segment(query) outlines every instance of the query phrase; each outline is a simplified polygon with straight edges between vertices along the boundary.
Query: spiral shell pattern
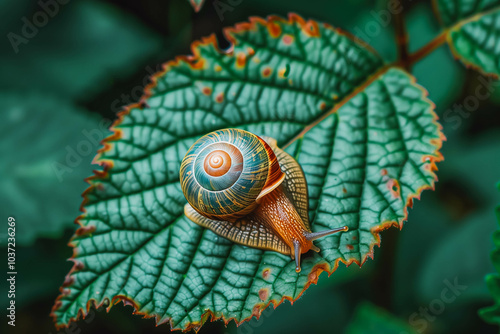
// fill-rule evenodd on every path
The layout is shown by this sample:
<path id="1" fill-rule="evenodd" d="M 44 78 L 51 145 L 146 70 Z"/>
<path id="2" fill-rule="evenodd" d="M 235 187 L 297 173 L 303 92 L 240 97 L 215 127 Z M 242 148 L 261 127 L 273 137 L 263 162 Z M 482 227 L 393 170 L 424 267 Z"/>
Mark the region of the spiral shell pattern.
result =
<path id="1" fill-rule="evenodd" d="M 180 173 L 181 185 L 184 194 L 189 203 L 194 209 L 207 218 L 232 221 L 247 214 L 255 208 L 257 198 L 264 188 L 279 179 L 283 175 L 274 152 L 263 139 L 247 131 L 236 129 L 224 129 L 207 134 L 198 140 L 188 151 L 181 165 Z"/>
<path id="2" fill-rule="evenodd" d="M 235 146 L 229 143 L 215 143 L 204 148 L 198 155 L 195 161 L 194 168 L 195 177 L 199 184 L 207 190 L 216 191 L 224 190 L 232 186 L 240 177 L 243 167 L 243 156 L 239 149 Z"/>

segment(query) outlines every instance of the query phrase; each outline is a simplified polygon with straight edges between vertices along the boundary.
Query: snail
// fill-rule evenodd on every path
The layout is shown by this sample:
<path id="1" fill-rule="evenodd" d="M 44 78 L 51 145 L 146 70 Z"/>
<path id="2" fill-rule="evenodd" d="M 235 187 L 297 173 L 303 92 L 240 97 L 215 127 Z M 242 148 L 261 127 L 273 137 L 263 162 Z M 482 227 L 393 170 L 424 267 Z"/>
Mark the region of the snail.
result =
<path id="1" fill-rule="evenodd" d="M 180 171 L 180 181 L 183 193 L 188 202 L 184 208 L 185 215 L 195 223 L 211 230 L 218 235 L 239 244 L 255 248 L 274 251 L 290 256 L 296 262 L 296 271 L 300 272 L 300 256 L 311 249 L 317 252 L 321 250 L 312 243 L 317 239 L 335 233 L 347 230 L 347 226 L 313 233 L 310 227 L 308 213 L 308 194 L 305 176 L 298 162 L 290 155 L 278 147 L 275 138 L 261 137 L 241 129 L 224 129 L 207 134 L 194 143 L 182 161 Z"/>

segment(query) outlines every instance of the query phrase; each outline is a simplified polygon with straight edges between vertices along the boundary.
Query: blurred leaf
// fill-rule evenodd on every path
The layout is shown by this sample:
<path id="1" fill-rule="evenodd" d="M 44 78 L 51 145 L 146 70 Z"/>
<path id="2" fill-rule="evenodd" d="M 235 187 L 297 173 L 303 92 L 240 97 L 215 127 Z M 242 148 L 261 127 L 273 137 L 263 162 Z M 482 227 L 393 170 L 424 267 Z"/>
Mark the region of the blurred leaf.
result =
<path id="1" fill-rule="evenodd" d="M 498 179 L 498 175 L 500 168 L 500 156 L 498 153 L 498 143 L 500 140 L 500 132 L 493 130 L 489 132 L 483 132 L 474 138 L 463 136 L 462 137 L 456 136 L 453 143 L 450 141 L 445 149 L 447 160 L 440 165 L 440 168 L 443 172 L 442 180 L 457 180 L 466 187 L 471 196 L 479 200 L 482 211 L 490 214 L 497 203 L 500 196 L 491 185 Z M 480 173 L 478 173 L 478 166 L 480 166 Z M 495 226 L 494 222 L 491 226 Z"/>
<path id="2" fill-rule="evenodd" d="M 474 1 L 466 0 L 432 0 L 435 1 L 435 7 L 437 10 L 441 20 L 444 26 L 448 27 L 453 25 L 476 14 L 480 14 L 485 11 L 491 9 L 500 4 L 499 0 L 472 0 Z"/>
<path id="3" fill-rule="evenodd" d="M 121 118 L 107 149 L 99 156 L 104 169 L 93 178 L 84 203 L 85 213 L 79 219 L 81 226 L 72 241 L 75 251 L 75 263 L 52 313 L 58 326 L 65 326 L 84 312 L 89 302 L 100 305 L 106 300 L 123 300 L 133 305 L 139 313 L 156 318 L 159 324 L 169 321 L 174 329 L 199 328 L 210 316 L 240 322 L 259 314 L 271 303 L 278 304 L 285 299 L 296 300 L 322 271 L 333 272 L 339 261 L 363 263 L 380 241 L 378 233 L 388 227 L 401 225 L 406 218 L 406 205 L 424 189 L 433 187 L 435 179 L 435 162 L 440 160 L 441 132 L 430 102 L 408 74 L 399 69 L 382 68 L 381 58 L 332 27 L 292 15 L 289 20 L 272 17 L 267 20 L 255 18 L 225 32 L 233 44 L 230 53 L 221 52 L 214 37 L 193 44 L 194 57 L 184 57 L 168 63 L 141 107 L 133 105 Z M 316 243 L 323 250 L 304 259 L 301 273 L 295 273 L 295 264 L 285 255 L 236 245 L 193 223 L 183 215 L 184 198 L 178 180 L 180 163 L 188 148 L 201 136 L 211 131 L 227 127 L 239 127 L 260 135 L 274 136 L 304 167 L 309 187 L 310 213 L 314 231 L 348 225 L 349 232 L 323 239 Z M 295 140 L 302 130 L 304 136 Z"/>
<path id="4" fill-rule="evenodd" d="M 0 131 L 3 137 L 0 146 L 3 153 L 0 163 L 0 202 L 3 203 L 6 214 L 13 215 L 17 221 L 16 241 L 20 244 L 29 244 L 38 236 L 60 236 L 64 227 L 72 227 L 75 214 L 77 214 L 81 191 L 86 187 L 83 178 L 93 173 L 90 164 L 96 149 L 100 146 L 98 137 L 104 138 L 108 132 L 109 122 L 100 124 L 98 116 L 91 115 L 68 103 L 40 94 L 1 92 L 0 97 L 3 113 Z M 7 238 L 1 238 L 3 244 Z M 88 139 L 86 133 L 90 134 Z"/>
<path id="5" fill-rule="evenodd" d="M 486 134 L 475 140 L 456 138 L 454 143 L 445 148 L 446 160 L 440 165 L 441 181 L 448 182 L 459 182 L 466 192 L 481 204 L 463 217 L 452 214 L 436 216 L 434 211 L 428 212 L 428 217 L 421 217 L 430 221 L 430 225 L 437 225 L 436 230 L 431 226 L 433 232 L 428 244 L 429 250 L 422 260 L 422 267 L 415 267 L 419 273 L 418 290 L 419 301 L 426 302 L 438 298 L 444 286 L 442 282 L 446 279 L 452 281 L 456 276 L 460 284 L 466 285 L 467 289 L 460 298 L 463 303 L 466 299 L 483 300 L 487 294 L 483 279 L 485 274 L 493 270 L 487 258 L 491 248 L 491 243 L 487 240 L 495 228 L 493 210 L 498 199 L 498 195 L 491 186 L 498 178 L 498 172 L 500 168 L 500 158 L 498 154 L 498 143 L 500 137 L 497 133 Z M 463 204 L 459 202 L 452 205 L 451 209 L 459 211 Z M 481 164 L 481 172 L 477 174 L 478 162 L 486 162 Z M 443 231 L 441 223 L 447 224 L 448 229 Z M 439 242 L 431 243 L 438 235 Z M 417 240 L 423 240 L 424 234 L 420 239 L 417 235 Z M 437 210 L 446 209 L 441 206 Z M 452 216 L 459 217 L 453 220 Z M 441 222 L 436 221 L 441 218 Z"/>
<path id="6" fill-rule="evenodd" d="M 435 245 L 439 243 L 443 236 L 450 232 L 453 228 L 448 225 L 449 221 L 449 217 L 443 207 L 438 205 L 439 201 L 436 193 L 425 193 L 422 201 L 415 203 L 413 209 L 410 210 L 408 222 L 399 237 L 398 242 L 393 281 L 394 285 L 391 291 L 391 295 L 394 300 L 394 306 L 400 315 L 413 310 L 415 307 L 414 303 L 420 303 L 422 299 L 420 295 L 420 291 L 412 287 L 417 287 L 419 282 L 419 276 L 415 273 L 419 273 L 427 260 L 432 256 Z M 439 171 L 440 181 L 437 186 L 438 188 L 442 187 L 441 180 L 445 175 L 440 167 L 448 161 L 448 157 L 444 151 L 445 160 L 440 165 Z M 448 145 L 448 141 L 443 148 L 443 152 Z M 425 247 L 421 247 L 423 242 L 425 242 Z"/>
<path id="7" fill-rule="evenodd" d="M 495 304 L 489 307 L 483 308 L 479 310 L 480 316 L 486 321 L 490 323 L 500 325 L 500 256 L 500 231 L 498 230 L 493 233 L 493 241 L 495 245 L 495 249 L 491 253 L 491 260 L 497 272 L 498 273 L 486 275 L 486 283 L 491 294 L 494 300 Z M 500 204 L 496 209 L 497 220 L 500 222 Z M 500 191 L 500 184 L 497 184 L 497 187 Z"/>
<path id="8" fill-rule="evenodd" d="M 49 18 L 46 25 L 39 27 L 33 26 L 32 37 L 26 38 L 27 44 L 11 45 L 7 37 L 3 42 L 4 46 L 0 52 L 0 61 L 3 65 L 0 85 L 1 89 L 35 90 L 65 97 L 86 100 L 108 87 L 116 80 L 132 74 L 150 57 L 159 51 L 161 44 L 160 37 L 143 26 L 132 16 L 119 11 L 110 5 L 95 1 L 76 1 L 60 7 L 53 18 Z M 29 35 L 21 33 L 27 24 L 20 20 L 17 28 L 11 32 L 22 38 Z M 28 22 L 32 16 L 27 15 Z M 44 12 L 38 7 L 38 12 Z"/>
<path id="9" fill-rule="evenodd" d="M 500 65 L 497 61 L 500 56 L 500 50 L 497 46 L 500 42 L 499 26 L 500 22 L 500 0 L 477 0 L 473 1 L 465 0 L 457 0 L 453 1 L 445 0 L 434 0 L 436 8 L 443 24 L 447 27 L 445 31 L 447 35 L 447 40 L 455 56 L 461 60 L 465 65 L 496 76 L 500 75 Z"/>
<path id="10" fill-rule="evenodd" d="M 369 302 L 365 302 L 360 304 L 355 312 L 354 317 L 350 323 L 346 331 L 347 334 L 363 334 L 367 333 L 374 334 L 380 333 L 381 334 L 416 334 L 418 332 L 400 319 L 383 309 Z"/>
<path id="11" fill-rule="evenodd" d="M 446 158 L 439 166 L 440 180 L 437 193 L 425 193 L 424 200 L 416 203 L 410 213 L 408 223 L 398 239 L 398 247 L 393 294 L 398 312 L 413 312 L 418 307 L 438 297 L 444 286 L 442 282 L 446 279 L 452 280 L 457 275 L 461 284 L 466 284 L 469 288 L 460 299 L 477 300 L 484 297 L 483 276 L 492 267 L 484 260 L 491 246 L 484 235 L 495 228 L 491 218 L 492 210 L 499 196 L 491 186 L 498 178 L 500 167 L 500 157 L 498 151 L 499 133 L 482 134 L 478 139 L 456 136 L 453 140 L 449 138 L 441 151 Z M 464 209 L 463 196 L 471 197 L 478 203 Z M 481 162 L 481 172 L 478 174 L 478 162 Z M 472 231 L 470 236 L 466 236 L 466 230 Z M 465 261 L 475 256 L 475 261 Z M 464 258 L 462 252 L 468 253 Z M 420 247 L 425 241 L 425 247 Z M 470 228 L 464 226 L 472 224 Z M 452 250 L 453 245 L 458 248 Z"/>
<path id="12" fill-rule="evenodd" d="M 452 281 L 456 278 L 461 285 L 468 286 L 460 298 L 463 303 L 466 298 L 483 300 L 487 295 L 483 279 L 485 274 L 491 271 L 491 265 L 487 259 L 487 255 L 490 251 L 491 247 L 489 242 L 485 242 L 492 233 L 491 218 L 491 214 L 488 213 L 484 214 L 476 214 L 465 220 L 460 227 L 442 236 L 440 243 L 430 250 L 430 255 L 424 263 L 422 269 L 419 274 L 420 278 L 419 287 L 419 300 L 430 301 L 439 297 L 443 289 L 445 280 Z M 465 246 L 470 244 L 470 248 Z"/>

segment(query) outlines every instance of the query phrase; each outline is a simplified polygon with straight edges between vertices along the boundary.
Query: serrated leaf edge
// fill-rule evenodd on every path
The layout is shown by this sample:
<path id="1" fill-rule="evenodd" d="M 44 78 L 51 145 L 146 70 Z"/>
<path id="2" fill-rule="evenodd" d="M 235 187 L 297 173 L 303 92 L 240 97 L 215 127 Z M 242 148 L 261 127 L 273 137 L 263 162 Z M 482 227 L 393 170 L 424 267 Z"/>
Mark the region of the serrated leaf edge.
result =
<path id="1" fill-rule="evenodd" d="M 62 297 L 68 294 L 74 281 L 72 274 L 84 268 L 83 264 L 76 259 L 77 253 L 73 241 L 77 238 L 94 233 L 95 226 L 85 226 L 80 221 L 86 214 L 85 206 L 88 201 L 88 195 L 98 184 L 93 181 L 106 179 L 109 175 L 108 171 L 113 167 L 113 160 L 100 158 L 104 152 L 111 150 L 114 141 L 121 139 L 122 135 L 121 130 L 117 127 L 132 109 L 142 109 L 147 106 L 147 100 L 151 95 L 159 77 L 161 77 L 173 67 L 177 66 L 181 62 L 185 62 L 193 69 L 199 69 L 203 64 L 203 59 L 198 50 L 199 45 L 212 45 L 222 54 L 233 55 L 233 48 L 236 42 L 230 33 L 245 30 L 252 31 L 257 23 L 263 24 L 269 27 L 276 21 L 288 24 L 298 23 L 304 32 L 312 36 L 317 32 L 318 22 L 311 20 L 307 21 L 297 14 L 290 13 L 287 20 L 281 17 L 272 15 L 265 19 L 258 17 L 250 17 L 248 22 L 239 23 L 232 27 L 228 27 L 223 30 L 224 35 L 231 45 L 229 49 L 225 51 L 220 49 L 215 33 L 192 43 L 191 48 L 192 55 L 178 56 L 162 65 L 162 70 L 151 77 L 151 83 L 145 87 L 144 93 L 139 102 L 126 106 L 117 114 L 117 118 L 110 128 L 113 134 L 102 140 L 102 146 L 98 151 L 92 162 L 102 167 L 102 170 L 93 170 L 94 174 L 84 180 L 91 185 L 82 194 L 83 200 L 79 210 L 84 213 L 75 219 L 75 224 L 80 225 L 75 234 L 67 245 L 73 248 L 73 255 L 69 260 L 74 263 L 63 284 L 60 289 L 61 294 L 57 298 L 50 314 L 53 319 L 57 329 L 68 327 L 70 323 L 85 318 L 92 306 L 99 308 L 107 304 L 106 312 L 121 301 L 125 305 L 131 305 L 134 309 L 133 314 L 141 315 L 145 318 L 155 318 L 156 326 L 169 322 L 171 330 L 181 330 L 185 332 L 192 330 L 197 332 L 207 320 L 213 321 L 222 319 L 226 326 L 232 319 L 237 326 L 255 317 L 259 319 L 261 312 L 271 305 L 275 308 L 287 299 L 292 304 L 301 297 L 311 284 L 316 284 L 320 274 L 324 271 L 330 276 L 338 267 L 340 262 L 348 266 L 354 263 L 361 267 L 368 258 L 374 259 L 374 246 L 380 247 L 381 241 L 380 233 L 393 226 L 401 229 L 408 216 L 408 207 L 412 207 L 414 199 L 419 199 L 423 190 L 435 188 L 437 163 L 443 160 L 443 156 L 439 151 L 445 138 L 435 110 L 435 104 L 427 98 L 428 92 L 421 86 L 416 84 L 416 80 L 411 74 L 403 72 L 410 78 L 410 82 L 422 91 L 422 97 L 430 106 L 430 111 L 439 134 L 438 138 L 431 139 L 431 143 L 435 148 L 434 153 L 425 157 L 429 162 L 429 171 L 434 178 L 433 183 L 418 188 L 416 192 L 408 196 L 404 209 L 404 217 L 398 221 L 385 221 L 374 227 L 371 231 L 376 241 L 369 246 L 370 250 L 360 262 L 354 259 L 347 261 L 339 257 L 332 266 L 326 262 L 315 265 L 308 276 L 308 281 L 295 299 L 289 296 L 283 296 L 280 301 L 272 299 L 268 303 L 255 305 L 251 316 L 239 320 L 234 317 L 216 316 L 212 310 L 207 310 L 203 313 L 199 322 L 192 322 L 183 328 L 174 328 L 169 317 L 160 322 L 160 316 L 140 312 L 137 304 L 129 297 L 122 295 L 116 295 L 110 301 L 107 297 L 98 303 L 94 297 L 87 301 L 85 309 L 79 307 L 76 316 L 69 318 L 67 323 L 58 323 L 56 312 L 60 307 Z M 390 69 L 398 66 L 394 64 L 387 65 L 372 75 L 368 79 L 340 101 L 330 110 L 322 115 L 303 131 L 289 142 L 285 146 L 302 136 L 322 120 L 336 111 L 349 100 Z M 325 27 L 345 36 L 376 53 L 372 48 L 351 34 L 326 23 L 322 23 Z"/>
<path id="2" fill-rule="evenodd" d="M 499 78 L 499 74 L 484 71 L 481 67 L 476 65 L 471 62 L 464 59 L 460 56 L 458 52 L 454 46 L 451 38 L 451 34 L 453 31 L 457 31 L 467 24 L 478 20 L 487 15 L 492 14 L 495 12 L 500 11 L 500 6 L 497 6 L 490 9 L 473 15 L 456 23 L 455 23 L 448 27 L 445 27 L 444 22 L 438 8 L 437 0 L 432 0 L 432 6 L 433 10 L 441 26 L 444 26 L 443 30 L 441 34 L 446 34 L 446 41 L 455 60 L 462 62 L 467 69 L 472 69 L 486 76 L 489 76 L 495 79 Z"/>

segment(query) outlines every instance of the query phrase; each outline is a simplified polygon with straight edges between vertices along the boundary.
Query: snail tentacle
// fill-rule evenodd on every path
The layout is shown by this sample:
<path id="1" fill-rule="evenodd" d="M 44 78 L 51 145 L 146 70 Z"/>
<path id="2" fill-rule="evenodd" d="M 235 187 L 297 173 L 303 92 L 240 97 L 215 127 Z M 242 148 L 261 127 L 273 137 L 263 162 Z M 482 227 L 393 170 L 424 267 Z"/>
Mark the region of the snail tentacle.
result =
<path id="1" fill-rule="evenodd" d="M 329 230 L 328 230 L 316 232 L 305 233 L 305 236 L 307 240 L 313 241 L 323 237 L 326 236 L 336 233 L 346 231 L 348 231 L 348 227 L 346 226 L 342 227 Z"/>
<path id="2" fill-rule="evenodd" d="M 301 245 L 299 241 L 298 240 L 294 240 L 293 242 L 294 246 L 294 254 L 296 266 L 295 270 L 298 274 L 301 270 L 300 264 L 301 254 Z"/>
<path id="3" fill-rule="evenodd" d="M 315 252 L 320 252 L 320 248 L 316 246 L 313 244 L 311 248 L 311 250 L 313 250 Z"/>

